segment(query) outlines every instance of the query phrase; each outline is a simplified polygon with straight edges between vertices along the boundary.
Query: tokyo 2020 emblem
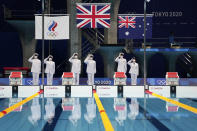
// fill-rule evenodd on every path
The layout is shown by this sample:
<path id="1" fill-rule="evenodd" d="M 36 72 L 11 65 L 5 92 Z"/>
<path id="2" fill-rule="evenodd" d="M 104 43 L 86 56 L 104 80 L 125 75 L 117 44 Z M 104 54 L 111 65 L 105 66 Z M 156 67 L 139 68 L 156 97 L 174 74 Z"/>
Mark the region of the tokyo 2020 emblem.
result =
<path id="1" fill-rule="evenodd" d="M 58 25 L 58 23 L 57 22 L 53 20 L 54 21 L 51 21 L 49 22 L 47 35 L 52 38 L 54 38 L 58 36 L 58 32 L 55 31 L 55 29 Z"/>

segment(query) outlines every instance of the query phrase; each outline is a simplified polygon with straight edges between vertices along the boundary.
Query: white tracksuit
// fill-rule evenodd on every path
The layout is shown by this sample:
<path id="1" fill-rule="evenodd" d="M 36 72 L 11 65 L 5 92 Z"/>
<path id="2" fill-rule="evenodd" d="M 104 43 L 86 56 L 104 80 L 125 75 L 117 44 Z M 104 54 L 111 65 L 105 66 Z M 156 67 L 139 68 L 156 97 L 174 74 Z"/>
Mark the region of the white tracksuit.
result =
<path id="1" fill-rule="evenodd" d="M 130 112 L 129 114 L 128 112 L 128 117 L 133 120 L 135 120 L 137 115 L 139 114 L 139 104 L 137 100 L 137 98 L 131 98 L 131 104 L 129 104 Z"/>
<path id="2" fill-rule="evenodd" d="M 45 106 L 45 109 L 46 113 L 44 117 L 45 121 L 46 120 L 54 118 L 55 114 L 55 106 L 53 102 L 53 98 L 47 98 L 47 102 Z"/>
<path id="3" fill-rule="evenodd" d="M 129 72 L 131 76 L 131 85 L 137 85 L 137 77 L 139 74 L 139 68 L 138 63 L 134 62 L 136 63 L 129 61 L 128 64 L 130 67 L 130 71 Z"/>
<path id="4" fill-rule="evenodd" d="M 41 117 L 41 108 L 39 102 L 39 98 L 35 98 L 32 100 L 31 111 L 31 116 L 28 117 L 29 121 L 33 124 L 36 124 L 37 122 Z"/>
<path id="5" fill-rule="evenodd" d="M 84 117 L 85 119 L 89 124 L 93 122 L 92 121 L 96 116 L 96 104 L 94 102 L 94 98 L 88 98 L 88 103 L 86 105 L 87 113 L 84 114 Z"/>
<path id="6" fill-rule="evenodd" d="M 33 59 L 33 56 L 29 58 L 28 61 L 32 63 L 31 71 L 33 76 L 33 85 L 39 85 L 39 75 L 41 71 L 41 61 L 38 59 Z"/>
<path id="7" fill-rule="evenodd" d="M 73 59 L 73 55 L 69 60 L 70 63 L 72 63 L 71 73 L 72 72 L 74 76 L 74 83 L 75 85 L 79 85 L 79 76 L 81 72 L 81 60 L 77 59 Z"/>
<path id="8" fill-rule="evenodd" d="M 127 63 L 126 59 L 117 57 L 115 60 L 116 63 L 117 61 L 118 65 L 117 72 L 122 72 L 126 73 L 127 71 Z"/>
<path id="9" fill-rule="evenodd" d="M 53 76 L 55 73 L 55 62 L 46 60 L 48 59 L 47 57 L 44 61 L 44 62 L 46 65 L 45 73 L 47 74 L 47 85 L 52 85 L 53 83 Z"/>
<path id="10" fill-rule="evenodd" d="M 96 62 L 94 60 L 90 60 L 89 57 L 87 57 L 84 62 L 86 65 L 87 63 L 87 67 L 86 72 L 88 75 L 88 85 L 94 85 L 94 75 L 96 72 Z"/>

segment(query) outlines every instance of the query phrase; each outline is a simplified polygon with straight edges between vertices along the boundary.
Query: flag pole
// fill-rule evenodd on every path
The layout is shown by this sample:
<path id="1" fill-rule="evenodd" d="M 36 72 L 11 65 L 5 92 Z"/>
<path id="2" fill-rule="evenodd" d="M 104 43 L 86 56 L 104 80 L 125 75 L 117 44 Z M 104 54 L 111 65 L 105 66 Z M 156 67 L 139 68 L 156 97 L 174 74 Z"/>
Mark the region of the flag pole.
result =
<path id="1" fill-rule="evenodd" d="M 44 11 L 45 9 L 44 10 L 45 6 L 44 8 L 45 2 L 46 1 L 42 0 L 42 85 L 44 85 Z"/>
<path id="2" fill-rule="evenodd" d="M 44 27 L 44 18 L 45 4 L 45 0 L 42 0 L 42 83 L 41 87 L 42 91 L 44 88 L 44 53 L 45 55 L 44 50 L 44 32 L 45 34 Z M 42 100 L 41 103 L 41 118 L 43 119 L 44 113 L 44 95 L 41 95 Z M 42 123 L 42 126 L 44 126 L 44 122 L 42 119 L 41 125 Z"/>
<path id="3" fill-rule="evenodd" d="M 147 85 L 146 81 L 146 77 L 147 73 L 146 68 L 146 4 L 147 0 L 144 0 L 144 46 L 143 44 L 144 48 L 144 91 L 146 90 L 146 83 Z M 146 93 L 144 92 L 144 115 L 146 119 Z"/>
<path id="4" fill-rule="evenodd" d="M 52 13 L 50 12 L 51 10 L 51 0 L 48 0 L 48 14 Z M 49 55 L 51 55 L 51 46 L 52 48 L 51 40 L 49 40 Z"/>

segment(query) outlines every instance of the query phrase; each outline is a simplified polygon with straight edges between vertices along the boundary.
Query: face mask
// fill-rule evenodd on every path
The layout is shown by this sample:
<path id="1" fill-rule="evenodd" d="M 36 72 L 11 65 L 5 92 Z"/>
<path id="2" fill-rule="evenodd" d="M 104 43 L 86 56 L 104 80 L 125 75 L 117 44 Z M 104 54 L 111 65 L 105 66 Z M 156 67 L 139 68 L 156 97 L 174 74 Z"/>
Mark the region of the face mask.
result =
<path id="1" fill-rule="evenodd" d="M 134 63 L 137 61 L 133 60 L 133 64 Z"/>
<path id="2" fill-rule="evenodd" d="M 52 58 L 49 58 L 49 61 L 52 61 Z"/>
<path id="3" fill-rule="evenodd" d="M 93 58 L 91 57 L 88 59 L 93 60 Z"/>
<path id="4" fill-rule="evenodd" d="M 38 57 L 39 56 L 34 56 L 34 59 L 37 59 Z"/>
<path id="5" fill-rule="evenodd" d="M 78 57 L 79 56 L 74 56 L 74 59 L 77 59 Z"/>

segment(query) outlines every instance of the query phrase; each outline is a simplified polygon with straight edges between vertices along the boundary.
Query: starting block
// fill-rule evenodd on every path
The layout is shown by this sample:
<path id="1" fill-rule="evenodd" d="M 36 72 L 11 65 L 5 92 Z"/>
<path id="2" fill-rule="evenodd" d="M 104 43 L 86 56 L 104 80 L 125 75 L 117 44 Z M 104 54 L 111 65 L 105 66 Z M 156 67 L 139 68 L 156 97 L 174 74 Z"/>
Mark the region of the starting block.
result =
<path id="1" fill-rule="evenodd" d="M 127 109 L 126 98 L 114 98 L 114 111 L 117 111 L 117 117 L 116 115 L 115 120 L 120 124 L 118 125 L 123 126 L 124 124 L 123 125 L 124 120 L 128 119 L 127 118 Z"/>
<path id="2" fill-rule="evenodd" d="M 116 111 L 120 111 L 125 110 L 126 106 L 126 99 L 124 98 L 114 98 L 114 110 Z"/>
<path id="3" fill-rule="evenodd" d="M 22 81 L 23 75 L 22 77 L 22 72 L 11 72 L 10 76 L 9 77 L 9 84 L 12 85 L 22 85 Z"/>
<path id="4" fill-rule="evenodd" d="M 178 112 L 179 106 L 172 104 L 168 102 L 166 102 L 166 111 L 169 112 Z M 174 99 L 172 100 L 178 101 L 180 99 Z"/>
<path id="5" fill-rule="evenodd" d="M 114 98 L 114 111 L 117 111 L 118 113 L 118 114 L 115 118 L 117 122 L 121 125 L 123 125 L 123 121 L 126 120 L 127 114 L 127 109 L 126 98 Z M 117 85 L 117 96 L 119 97 L 123 97 L 123 93 L 124 89 L 123 90 L 123 85 L 126 85 L 126 80 L 127 78 L 124 72 L 115 72 L 114 77 L 114 85 Z"/>
<path id="6" fill-rule="evenodd" d="M 75 99 L 73 98 L 62 98 L 62 107 L 63 111 L 72 111 L 74 109 L 74 105 Z M 62 79 L 62 85 L 73 85 L 73 81 L 74 77 L 72 72 L 63 72 Z"/>
<path id="7" fill-rule="evenodd" d="M 22 85 L 22 81 L 23 75 L 22 77 L 22 72 L 11 72 L 9 78 L 9 84 L 12 85 Z M 9 101 L 9 107 L 23 100 L 21 99 L 23 98 L 10 98 Z M 19 106 L 19 107 L 13 110 L 13 111 L 18 112 L 22 111 L 22 106 Z"/>
<path id="8" fill-rule="evenodd" d="M 126 85 L 126 80 L 127 78 L 124 72 L 115 72 L 114 77 L 114 85 Z M 124 110 L 126 105 L 126 99 L 124 98 L 114 98 L 114 109 L 115 111 Z"/>
<path id="9" fill-rule="evenodd" d="M 63 72 L 62 79 L 62 85 L 73 85 L 73 79 L 74 77 L 72 72 Z"/>
<path id="10" fill-rule="evenodd" d="M 120 111 L 125 110 L 126 106 L 126 99 L 124 98 L 114 98 L 114 110 L 116 111 Z"/>
<path id="11" fill-rule="evenodd" d="M 73 105 L 74 105 L 75 100 L 76 99 L 72 98 L 67 99 L 69 98 L 65 99 L 67 98 L 62 98 L 62 107 L 63 111 L 72 111 L 74 107 Z"/>
<path id="12" fill-rule="evenodd" d="M 166 75 L 166 85 L 179 85 L 179 79 L 178 72 L 167 72 Z"/>
<path id="13" fill-rule="evenodd" d="M 167 72 L 166 75 L 166 85 L 170 85 L 171 87 L 170 86 L 170 91 L 174 93 L 171 94 L 171 96 L 176 97 L 175 92 L 176 94 L 176 88 L 171 86 L 174 86 L 179 85 L 179 77 L 177 72 Z M 166 102 L 166 111 L 169 112 L 178 112 L 179 106 L 172 104 L 168 102 Z M 177 101 L 180 99 L 176 98 L 172 98 L 173 100 Z"/>
<path id="14" fill-rule="evenodd" d="M 115 72 L 114 77 L 114 85 L 126 85 L 126 80 L 127 78 L 124 72 Z"/>

